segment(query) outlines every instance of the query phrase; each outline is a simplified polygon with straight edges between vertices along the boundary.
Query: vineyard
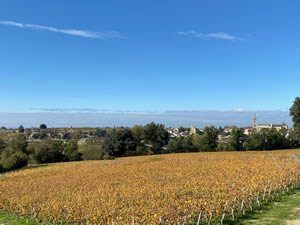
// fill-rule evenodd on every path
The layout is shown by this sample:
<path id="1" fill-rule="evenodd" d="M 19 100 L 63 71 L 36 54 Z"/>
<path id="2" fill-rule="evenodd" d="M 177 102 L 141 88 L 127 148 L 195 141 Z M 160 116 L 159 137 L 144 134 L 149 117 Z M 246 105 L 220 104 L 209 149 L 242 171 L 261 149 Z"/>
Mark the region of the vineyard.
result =
<path id="1" fill-rule="evenodd" d="M 45 166 L 17 171 L 0 177 L 0 208 L 5 211 L 43 220 L 54 223 L 87 224 L 213 224 L 222 224 L 225 219 L 233 220 L 263 203 L 271 200 L 295 187 L 300 184 L 300 171 L 299 150 L 289 150 L 287 151 L 257 152 L 193 153 L 122 158 L 109 161 L 91 161 L 51 164 Z"/>

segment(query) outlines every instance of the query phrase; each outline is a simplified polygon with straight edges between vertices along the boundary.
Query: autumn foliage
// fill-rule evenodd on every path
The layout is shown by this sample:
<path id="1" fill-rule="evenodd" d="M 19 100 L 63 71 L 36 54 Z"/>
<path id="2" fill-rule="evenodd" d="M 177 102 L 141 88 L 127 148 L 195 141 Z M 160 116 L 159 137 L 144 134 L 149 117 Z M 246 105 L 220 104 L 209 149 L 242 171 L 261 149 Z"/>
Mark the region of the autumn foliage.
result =
<path id="1" fill-rule="evenodd" d="M 90 161 L 53 164 L 42 167 L 22 170 L 0 177 L 0 208 L 6 211 L 43 219 L 53 222 L 65 221 L 71 223 L 94 224 L 131 224 L 134 216 L 135 224 L 172 224 L 187 221 L 197 221 L 201 212 L 201 221 L 218 220 L 228 217 L 232 218 L 236 213 L 249 210 L 264 200 L 272 197 L 278 192 L 282 193 L 299 184 L 300 179 L 299 162 L 295 156 L 300 151 L 294 150 L 288 151 L 256 152 L 196 153 L 161 155 L 125 158 L 108 161 Z"/>

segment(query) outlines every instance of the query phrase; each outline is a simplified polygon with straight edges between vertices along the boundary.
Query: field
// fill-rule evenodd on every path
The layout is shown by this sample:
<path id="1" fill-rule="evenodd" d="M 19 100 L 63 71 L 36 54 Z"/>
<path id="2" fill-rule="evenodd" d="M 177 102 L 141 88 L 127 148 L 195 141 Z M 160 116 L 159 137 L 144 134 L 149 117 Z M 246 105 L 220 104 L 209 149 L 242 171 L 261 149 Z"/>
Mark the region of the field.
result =
<path id="1" fill-rule="evenodd" d="M 298 185 L 300 180 L 300 173 L 299 150 L 291 150 L 287 151 L 255 152 L 198 153 L 163 155 L 125 158 L 109 161 L 90 161 L 54 164 L 19 171 L 0 177 L 0 208 L 6 211 L 54 222 L 62 221 L 70 223 L 95 224 L 129 224 L 133 222 L 137 224 L 160 224 L 189 223 L 200 219 L 200 222 L 219 221 L 223 219 L 232 219 L 246 211 L 258 206 L 264 201 L 272 199 Z"/>

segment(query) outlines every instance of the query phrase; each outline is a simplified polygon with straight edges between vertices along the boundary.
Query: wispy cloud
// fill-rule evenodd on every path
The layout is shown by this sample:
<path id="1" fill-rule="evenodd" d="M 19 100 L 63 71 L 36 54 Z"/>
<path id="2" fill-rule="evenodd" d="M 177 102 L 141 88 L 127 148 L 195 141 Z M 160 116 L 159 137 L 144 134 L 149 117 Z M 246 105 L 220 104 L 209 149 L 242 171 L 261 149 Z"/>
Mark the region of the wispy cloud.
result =
<path id="1" fill-rule="evenodd" d="M 11 21 L 0 21 L 0 25 L 5 25 L 17 27 L 25 29 L 40 30 L 44 30 L 57 33 L 61 33 L 69 35 L 78 36 L 88 38 L 100 39 L 104 39 L 121 38 L 121 36 L 120 32 L 115 31 L 101 32 L 94 32 L 85 30 L 73 29 L 61 29 L 48 26 L 45 26 L 33 24 L 28 24 Z"/>
<path id="2" fill-rule="evenodd" d="M 197 38 L 208 39 L 206 38 L 219 39 L 234 41 L 237 40 L 242 41 L 246 39 L 240 37 L 229 34 L 224 32 L 208 33 L 202 33 L 194 31 L 189 31 L 187 32 L 177 32 L 178 35 L 187 36 L 193 36 Z"/>
<path id="3" fill-rule="evenodd" d="M 34 111 L 49 112 L 95 112 L 106 111 L 103 109 L 86 108 L 33 108 L 30 110 Z"/>
<path id="4" fill-rule="evenodd" d="M 120 113 L 137 114 L 145 114 L 158 113 L 158 111 L 150 111 L 144 110 L 146 111 L 132 110 L 122 110 L 108 109 L 90 108 L 31 108 L 28 110 L 36 112 L 61 112 L 59 113 L 66 112 L 64 113 L 73 112 L 78 112 L 97 113 Z"/>

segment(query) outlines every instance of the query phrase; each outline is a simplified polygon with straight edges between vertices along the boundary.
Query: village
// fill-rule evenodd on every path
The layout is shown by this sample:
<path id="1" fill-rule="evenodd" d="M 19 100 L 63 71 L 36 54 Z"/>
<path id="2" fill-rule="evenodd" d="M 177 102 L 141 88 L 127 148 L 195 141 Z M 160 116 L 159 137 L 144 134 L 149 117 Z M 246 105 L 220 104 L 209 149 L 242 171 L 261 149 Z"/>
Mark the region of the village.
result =
<path id="1" fill-rule="evenodd" d="M 249 135 L 253 132 L 256 131 L 258 132 L 264 129 L 274 129 L 278 131 L 282 130 L 284 129 L 288 131 L 289 130 L 288 125 L 284 122 L 281 123 L 283 124 L 259 124 L 257 121 L 257 117 L 255 112 L 253 120 L 253 126 L 241 127 L 243 130 L 244 135 Z M 195 127 L 195 126 L 190 127 L 192 128 L 182 128 L 184 127 L 178 128 L 169 128 L 168 131 L 169 134 L 171 139 L 174 139 L 180 137 L 186 137 L 191 136 L 195 134 L 200 134 L 200 135 L 204 133 L 204 129 L 200 129 Z M 232 130 L 239 128 L 236 126 L 225 126 L 224 128 L 222 127 L 219 128 L 218 142 L 221 143 L 228 143 Z"/>

